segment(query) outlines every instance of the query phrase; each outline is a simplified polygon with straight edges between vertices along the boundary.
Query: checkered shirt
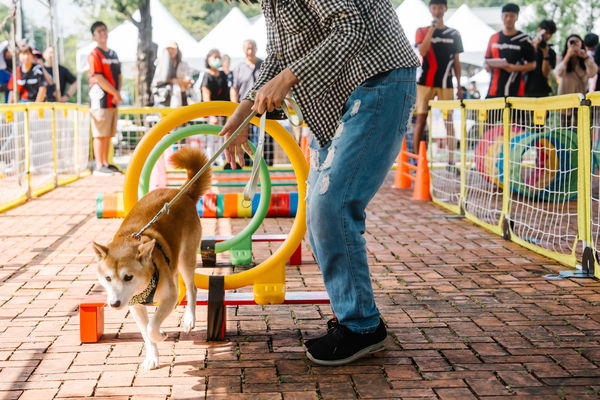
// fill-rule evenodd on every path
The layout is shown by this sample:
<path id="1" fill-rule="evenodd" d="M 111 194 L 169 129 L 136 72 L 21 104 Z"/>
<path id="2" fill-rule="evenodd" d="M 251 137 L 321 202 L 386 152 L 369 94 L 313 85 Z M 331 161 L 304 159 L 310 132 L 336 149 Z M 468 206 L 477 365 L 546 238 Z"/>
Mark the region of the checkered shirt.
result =
<path id="1" fill-rule="evenodd" d="M 303 112 L 305 120 L 322 146 L 331 140 L 342 114 L 343 106 L 354 89 L 372 76 L 398 68 L 410 68 L 419 66 L 419 61 L 405 35 L 389 0 L 262 0 L 262 9 L 266 19 L 268 39 L 267 57 L 262 66 L 258 80 L 245 98 L 252 100 L 256 91 L 284 69 L 289 68 L 299 81 L 291 90 Z"/>

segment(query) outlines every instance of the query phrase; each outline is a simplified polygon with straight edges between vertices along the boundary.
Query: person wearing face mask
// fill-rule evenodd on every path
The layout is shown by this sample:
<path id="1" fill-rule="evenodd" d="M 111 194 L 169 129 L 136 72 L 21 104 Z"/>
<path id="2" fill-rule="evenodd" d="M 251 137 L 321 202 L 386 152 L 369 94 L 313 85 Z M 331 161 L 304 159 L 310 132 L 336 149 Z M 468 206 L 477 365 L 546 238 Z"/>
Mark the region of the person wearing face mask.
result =
<path id="1" fill-rule="evenodd" d="M 227 75 L 221 70 L 222 64 L 222 59 L 219 50 L 213 49 L 208 52 L 205 63 L 206 67 L 206 71 L 202 83 L 202 97 L 203 101 L 214 101 L 219 100 L 226 101 L 230 101 L 230 97 L 229 88 L 227 80 Z"/>
<path id="2" fill-rule="evenodd" d="M 216 49 L 212 49 L 208 53 L 205 61 L 206 71 L 203 78 L 201 86 L 202 96 L 202 101 L 230 101 L 230 90 L 228 85 L 227 76 L 222 70 L 222 60 L 220 52 Z M 206 139 L 206 152 L 209 157 L 216 151 L 216 138 L 209 135 Z M 224 125 L 226 118 L 221 116 L 209 116 L 209 124 L 214 125 Z M 221 163 L 223 159 L 221 156 Z"/>

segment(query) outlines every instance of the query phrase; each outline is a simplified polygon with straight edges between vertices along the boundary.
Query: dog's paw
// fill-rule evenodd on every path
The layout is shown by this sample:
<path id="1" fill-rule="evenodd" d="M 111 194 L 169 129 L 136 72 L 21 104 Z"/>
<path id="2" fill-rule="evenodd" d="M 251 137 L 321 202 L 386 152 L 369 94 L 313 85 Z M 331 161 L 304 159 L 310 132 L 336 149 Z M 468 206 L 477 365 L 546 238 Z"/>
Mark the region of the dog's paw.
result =
<path id="1" fill-rule="evenodd" d="M 141 365 L 143 369 L 148 370 L 157 369 L 159 364 L 158 360 L 158 356 L 147 356 L 145 360 Z"/>
<path id="2" fill-rule="evenodd" d="M 167 334 L 162 330 L 158 328 L 153 328 L 149 326 L 148 329 L 148 333 L 150 338 L 152 342 L 156 343 L 157 342 L 163 341 L 167 338 Z"/>
<path id="3" fill-rule="evenodd" d="M 187 312 L 186 311 L 184 318 L 184 323 L 183 330 L 186 334 L 191 332 L 195 326 L 195 318 L 194 314 Z"/>

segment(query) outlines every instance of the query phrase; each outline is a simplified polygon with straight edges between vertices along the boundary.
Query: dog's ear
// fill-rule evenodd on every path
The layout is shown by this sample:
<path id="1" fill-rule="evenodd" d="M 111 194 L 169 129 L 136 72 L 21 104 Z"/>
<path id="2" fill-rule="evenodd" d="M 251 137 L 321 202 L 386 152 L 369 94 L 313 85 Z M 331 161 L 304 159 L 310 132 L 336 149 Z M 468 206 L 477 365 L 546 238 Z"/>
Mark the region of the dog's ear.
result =
<path id="1" fill-rule="evenodd" d="M 93 241 L 92 243 L 97 257 L 97 261 L 101 261 L 107 256 L 108 252 L 108 248 L 107 247 L 97 243 L 98 242 Z"/>
<path id="2" fill-rule="evenodd" d="M 150 241 L 142 244 L 138 246 L 138 252 L 137 259 L 142 263 L 146 263 L 151 257 L 152 251 L 154 248 L 156 242 L 155 238 Z"/>

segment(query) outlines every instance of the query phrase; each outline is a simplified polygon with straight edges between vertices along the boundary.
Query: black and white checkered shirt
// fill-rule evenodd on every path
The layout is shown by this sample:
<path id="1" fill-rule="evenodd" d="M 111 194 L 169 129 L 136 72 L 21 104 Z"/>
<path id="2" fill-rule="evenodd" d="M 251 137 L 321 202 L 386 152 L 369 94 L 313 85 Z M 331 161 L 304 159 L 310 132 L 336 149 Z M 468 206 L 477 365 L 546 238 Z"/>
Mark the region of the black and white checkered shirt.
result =
<path id="1" fill-rule="evenodd" d="M 266 19 L 268 36 L 267 57 L 262 66 L 259 78 L 246 98 L 251 100 L 252 94 L 284 69 L 288 67 L 299 80 L 292 90 L 295 99 L 302 109 L 306 122 L 322 146 L 332 139 L 346 101 L 356 87 L 372 76 L 398 68 L 419 67 L 419 61 L 405 35 L 389 0 L 262 0 L 262 8 Z"/>

